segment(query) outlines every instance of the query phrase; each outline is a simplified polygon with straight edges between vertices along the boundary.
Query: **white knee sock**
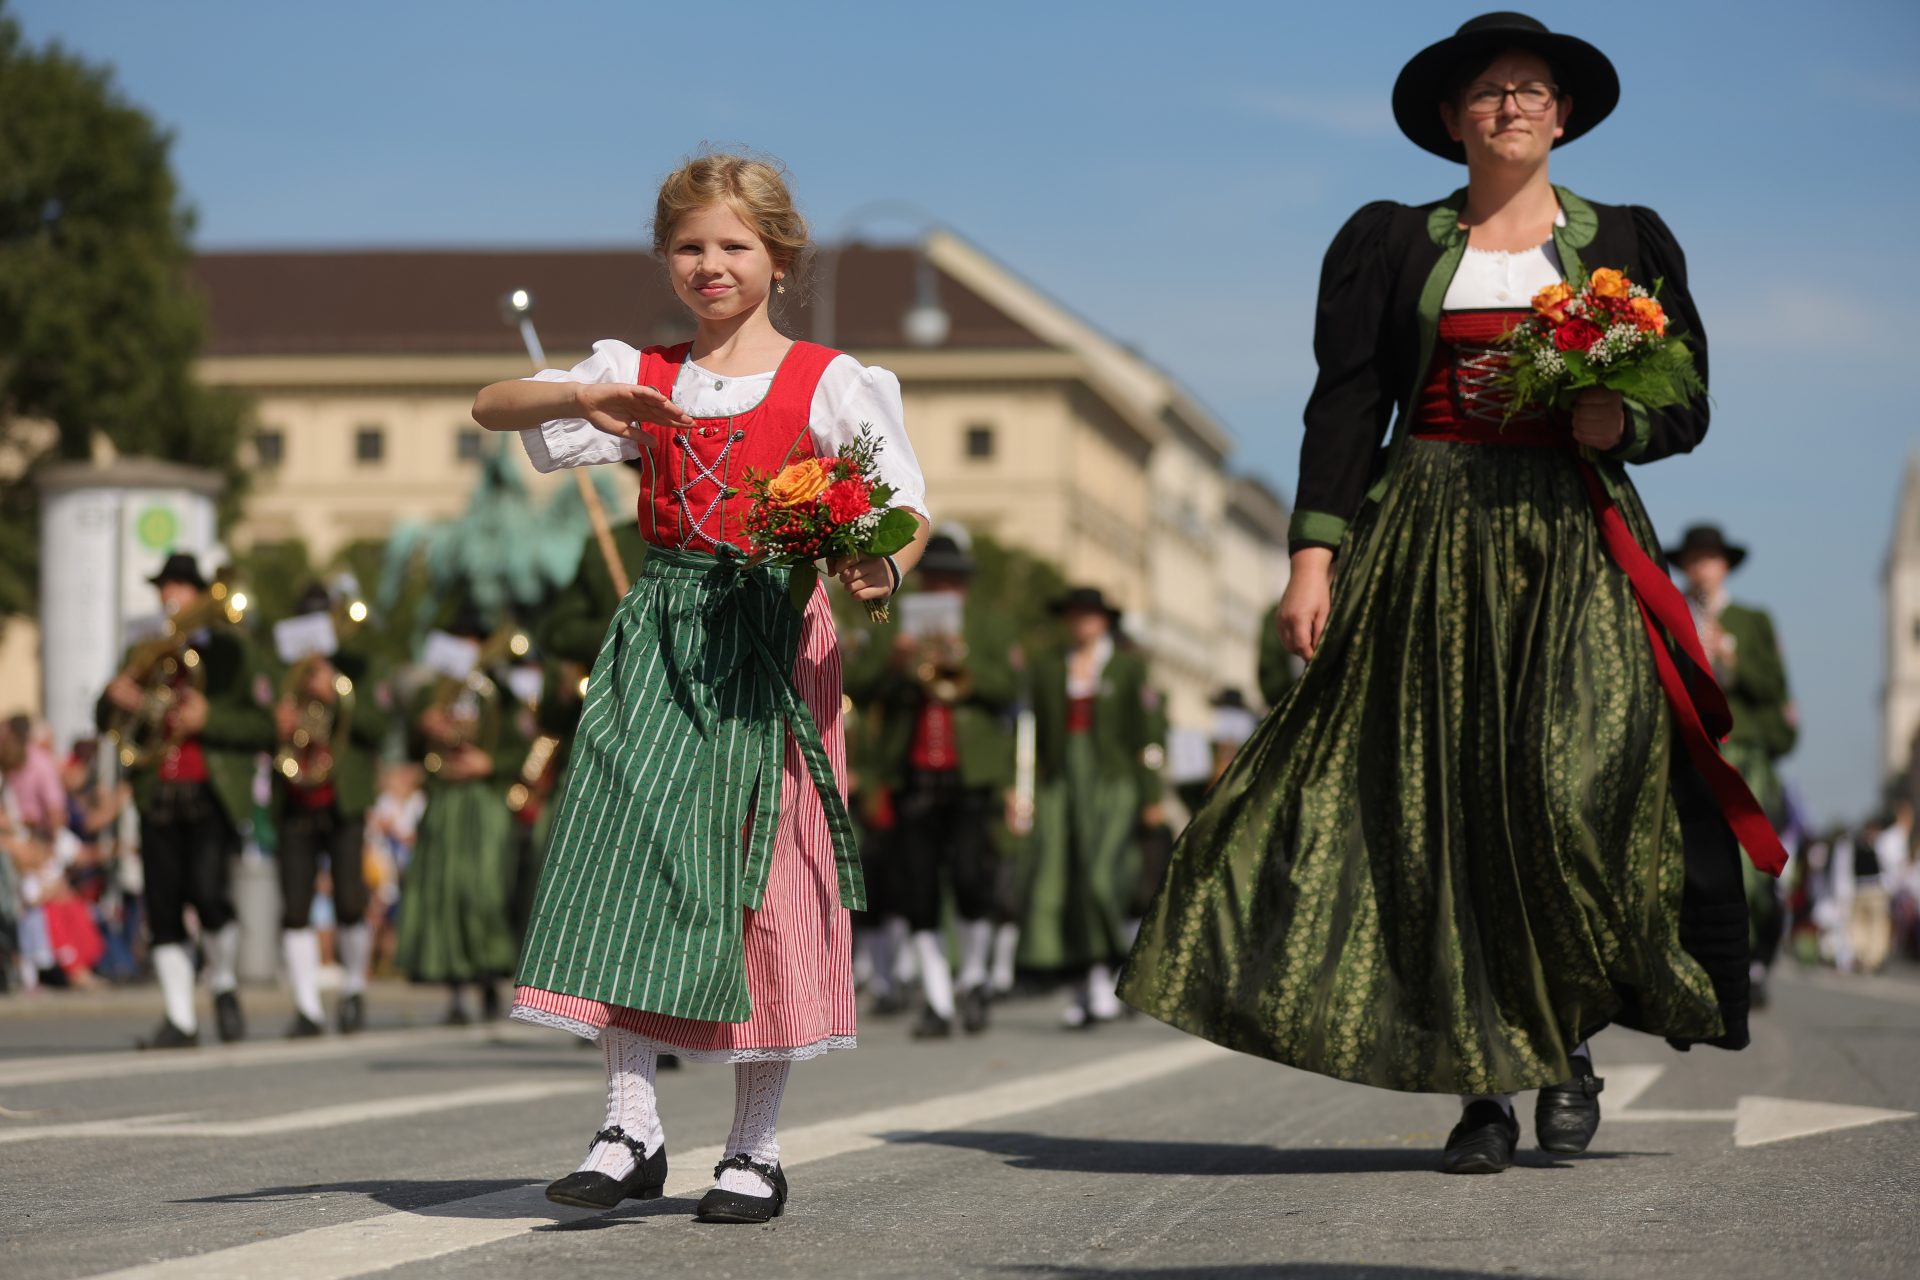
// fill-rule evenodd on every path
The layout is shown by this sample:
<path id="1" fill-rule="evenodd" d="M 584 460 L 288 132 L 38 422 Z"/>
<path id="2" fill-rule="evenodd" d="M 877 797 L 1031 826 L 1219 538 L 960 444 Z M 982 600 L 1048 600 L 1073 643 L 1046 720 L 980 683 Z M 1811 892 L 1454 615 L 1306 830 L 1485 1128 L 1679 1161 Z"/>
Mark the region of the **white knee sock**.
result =
<path id="1" fill-rule="evenodd" d="M 1020 926 L 1010 923 L 1001 923 L 995 930 L 993 942 L 991 981 L 993 990 L 997 995 L 1012 992 L 1015 980 L 1015 964 L 1020 935 Z"/>
<path id="2" fill-rule="evenodd" d="M 608 1085 L 606 1117 L 603 1127 L 619 1127 L 653 1154 L 664 1144 L 664 1132 L 658 1114 L 656 1088 L 657 1053 L 632 1032 L 610 1026 L 602 1032 L 601 1043 L 605 1057 Z M 599 1172 L 615 1179 L 626 1178 L 636 1167 L 631 1149 L 621 1142 L 596 1143 L 577 1172 Z"/>
<path id="3" fill-rule="evenodd" d="M 780 1150 L 777 1135 L 778 1115 L 792 1064 L 785 1060 L 735 1064 L 736 1108 L 724 1155 L 744 1154 L 758 1162 L 770 1165 L 777 1163 Z M 774 1193 L 770 1182 L 754 1171 L 734 1167 L 724 1170 L 716 1184 L 722 1190 L 750 1196 L 767 1197 Z"/>
<path id="4" fill-rule="evenodd" d="M 325 1021 L 319 987 L 320 950 L 318 936 L 313 928 L 283 930 L 283 958 L 295 1008 L 312 1022 L 319 1023 Z"/>
<path id="5" fill-rule="evenodd" d="M 1593 1061 L 1590 1040 L 1584 1040 L 1571 1051 L 1570 1057 L 1585 1057 L 1590 1065 Z"/>
<path id="6" fill-rule="evenodd" d="M 373 947 L 372 933 L 369 925 L 362 923 L 341 927 L 337 932 L 337 953 L 343 971 L 341 995 L 361 995 L 367 986 Z"/>
<path id="7" fill-rule="evenodd" d="M 152 948 L 151 961 L 162 992 L 166 1018 L 180 1031 L 191 1034 L 198 1030 L 195 1007 L 195 978 L 193 964 L 185 946 L 180 944 L 161 944 Z"/>
<path id="8" fill-rule="evenodd" d="M 205 939 L 207 987 L 216 995 L 234 991 L 237 986 L 237 961 L 240 942 L 239 924 L 235 920 Z"/>
<path id="9" fill-rule="evenodd" d="M 886 919 L 885 928 L 890 941 L 894 967 L 893 976 L 897 985 L 906 986 L 919 979 L 917 953 L 913 944 L 910 926 L 903 917 L 891 916 Z"/>
<path id="10" fill-rule="evenodd" d="M 952 1019 L 955 1012 L 951 971 L 939 935 L 931 931 L 920 931 L 913 935 L 914 948 L 917 954 L 923 990 L 928 1006 L 935 1014 L 944 1019 Z"/>
<path id="11" fill-rule="evenodd" d="M 1116 980 L 1108 965 L 1097 964 L 1091 967 L 1087 979 L 1087 1010 L 1094 1017 L 1101 1019 L 1111 1019 L 1119 1017 L 1123 1011 L 1116 992 Z"/>
<path id="12" fill-rule="evenodd" d="M 962 962 L 956 985 L 963 991 L 984 987 L 988 981 L 988 968 L 993 939 L 993 924 L 984 920 L 968 920 L 961 923 Z"/>
<path id="13" fill-rule="evenodd" d="M 1514 1117 L 1513 1095 L 1505 1093 L 1487 1094 L 1463 1095 L 1461 1099 L 1463 1111 L 1474 1103 L 1481 1101 L 1490 1101 L 1496 1103 L 1502 1107 L 1510 1118 Z"/>

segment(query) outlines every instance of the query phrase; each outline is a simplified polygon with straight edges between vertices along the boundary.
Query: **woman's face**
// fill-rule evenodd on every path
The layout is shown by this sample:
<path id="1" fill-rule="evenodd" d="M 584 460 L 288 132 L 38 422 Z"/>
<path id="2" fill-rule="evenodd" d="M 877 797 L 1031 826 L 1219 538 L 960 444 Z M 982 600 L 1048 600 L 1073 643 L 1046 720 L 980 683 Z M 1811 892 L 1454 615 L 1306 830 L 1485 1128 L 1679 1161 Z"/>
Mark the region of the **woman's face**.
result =
<path id="1" fill-rule="evenodd" d="M 1552 87 L 1555 81 L 1550 66 L 1539 55 L 1517 50 L 1501 54 L 1472 79 L 1455 102 L 1441 104 L 1441 114 L 1451 137 L 1464 144 L 1469 164 L 1489 162 L 1529 166 L 1544 164 L 1553 145 L 1564 133 L 1572 101 L 1555 90 L 1546 104 L 1527 105 L 1528 90 L 1538 97 L 1541 86 Z"/>
<path id="2" fill-rule="evenodd" d="M 674 227 L 666 256 L 675 293 L 700 321 L 730 320 L 764 305 L 775 282 L 784 274 L 775 264 L 757 233 L 728 205 L 720 203 L 685 214 Z"/>

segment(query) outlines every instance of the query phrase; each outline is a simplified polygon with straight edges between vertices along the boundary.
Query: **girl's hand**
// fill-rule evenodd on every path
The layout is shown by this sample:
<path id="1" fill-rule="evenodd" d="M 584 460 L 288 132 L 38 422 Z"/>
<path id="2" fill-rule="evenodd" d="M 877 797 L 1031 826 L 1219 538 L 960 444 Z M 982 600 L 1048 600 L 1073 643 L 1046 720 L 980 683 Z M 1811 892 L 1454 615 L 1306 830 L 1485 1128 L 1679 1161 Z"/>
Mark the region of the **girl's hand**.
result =
<path id="1" fill-rule="evenodd" d="M 1586 388 L 1576 397 L 1572 417 L 1572 434 L 1579 444 L 1601 451 L 1610 450 L 1619 444 L 1625 433 L 1625 417 L 1622 393 L 1600 388 Z"/>
<path id="2" fill-rule="evenodd" d="M 643 423 L 682 429 L 694 426 L 694 419 L 651 387 L 629 384 L 597 383 L 580 385 L 574 393 L 579 415 L 602 432 L 631 441 L 643 448 L 649 448 L 651 437 L 634 424 Z"/>
<path id="3" fill-rule="evenodd" d="M 862 601 L 886 599 L 894 592 L 894 581 L 892 573 L 883 557 L 840 558 L 836 557 L 829 561 L 829 571 L 839 578 L 853 597 Z"/>
<path id="4" fill-rule="evenodd" d="M 1282 642 L 1289 651 L 1304 660 L 1311 660 L 1321 639 L 1330 609 L 1330 575 L 1333 553 L 1323 548 L 1306 548 L 1292 556 L 1291 575 L 1279 608 L 1277 624 Z"/>

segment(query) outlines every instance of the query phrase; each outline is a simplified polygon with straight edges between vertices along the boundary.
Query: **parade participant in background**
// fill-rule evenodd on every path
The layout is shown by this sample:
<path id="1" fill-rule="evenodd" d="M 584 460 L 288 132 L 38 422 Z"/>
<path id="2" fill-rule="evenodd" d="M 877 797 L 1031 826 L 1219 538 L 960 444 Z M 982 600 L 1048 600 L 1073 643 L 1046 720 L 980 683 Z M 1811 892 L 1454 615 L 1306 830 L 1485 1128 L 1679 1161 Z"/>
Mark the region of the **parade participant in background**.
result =
<path id="1" fill-rule="evenodd" d="M 1678 546 L 1666 550 L 1667 558 L 1682 574 L 1699 637 L 1733 713 L 1732 730 L 1721 746 L 1726 758 L 1736 766 L 1778 830 L 1786 826 L 1786 796 L 1776 763 L 1792 751 L 1797 739 L 1797 716 L 1791 700 L 1783 657 L 1770 615 L 1763 609 L 1730 601 L 1726 584 L 1729 574 L 1746 560 L 1747 548 L 1728 543 L 1718 526 L 1700 525 L 1687 529 Z M 1752 1002 L 1757 1008 L 1767 1002 L 1767 976 L 1777 955 L 1785 925 L 1781 881 L 1748 864 L 1743 867 L 1750 920 Z"/>
<path id="2" fill-rule="evenodd" d="M 1755 858 L 1778 864 L 1778 841 L 1701 724 L 1713 702 L 1707 676 L 1666 666 L 1669 644 L 1696 649 L 1682 599 L 1655 563 L 1659 545 L 1623 467 L 1691 450 L 1707 430 L 1707 398 L 1650 412 L 1605 389 L 1581 391 L 1569 413 L 1511 402 L 1501 337 L 1571 281 L 1606 267 L 1651 285 L 1705 378 L 1706 346 L 1678 243 L 1651 210 L 1593 204 L 1548 181 L 1549 149 L 1598 125 L 1618 99 L 1618 75 L 1599 49 L 1514 13 L 1477 17 L 1406 65 L 1394 91 L 1396 120 L 1418 146 L 1468 165 L 1468 187 L 1428 206 L 1369 203 L 1347 222 L 1325 257 L 1314 340 L 1320 375 L 1309 402 L 1282 624 L 1291 649 L 1310 660 L 1297 686 L 1249 740 L 1188 830 L 1126 972 L 1121 994 L 1140 1009 L 1228 1047 L 1380 1088 L 1459 1094 L 1463 1109 L 1440 1164 L 1449 1173 L 1493 1173 L 1509 1167 L 1519 1134 L 1511 1093 L 1539 1087 L 1536 1134 L 1548 1151 L 1583 1151 L 1600 1121 L 1588 1037 L 1613 1021 L 1684 1043 L 1747 1044 L 1746 918 L 1731 819 Z M 1665 620 L 1652 640 L 1641 605 Z"/>
<path id="3" fill-rule="evenodd" d="M 845 810 L 839 651 L 825 590 L 817 583 L 797 609 L 789 569 L 747 562 L 745 478 L 852 447 L 866 430 L 882 445 L 877 467 L 896 504 L 924 513 L 923 482 L 906 436 L 897 379 L 836 352 L 780 334 L 769 311 L 808 243 L 779 169 L 741 156 L 703 155 L 667 176 L 657 200 L 653 243 L 697 329 L 691 343 L 641 350 L 607 339 L 580 365 L 482 389 L 473 416 L 486 428 L 519 431 L 537 469 L 640 459 L 640 526 L 651 545 L 642 574 L 619 608 L 596 661 L 521 963 L 514 1017 L 601 1039 L 608 1070 L 607 1118 L 579 1170 L 547 1189 L 555 1201 L 601 1208 L 662 1193 L 667 1166 L 653 1086 L 658 1052 L 735 1065 L 735 1123 L 699 1218 L 762 1223 L 783 1210 L 788 1186 L 778 1163 L 777 1118 L 791 1063 L 855 1043 L 849 908 L 862 906 L 851 822 Z M 894 591 L 925 540 L 925 520 L 898 557 L 871 556 L 829 566 L 856 598 L 880 602 Z M 780 500 L 794 507 L 826 497 L 824 468 L 804 468 Z"/>
<path id="4" fill-rule="evenodd" d="M 169 634 L 134 647 L 95 709 L 100 728 L 115 731 L 139 816 L 145 911 L 152 943 L 150 959 L 162 990 L 166 1016 L 144 1048 L 175 1048 L 198 1044 L 194 967 L 184 915 L 190 905 L 198 922 L 208 988 L 214 995 L 217 1031 L 223 1041 L 241 1040 L 246 1029 L 237 995 L 239 930 L 229 892 L 229 862 L 238 849 L 241 825 L 251 812 L 255 757 L 274 748 L 273 717 L 254 695 L 256 679 L 266 673 L 245 633 L 233 625 L 233 597 L 221 586 L 216 596 L 191 555 L 175 553 L 152 579 L 168 621 Z"/>
<path id="5" fill-rule="evenodd" d="M 473 645 L 471 670 L 457 673 L 467 660 L 446 645 L 447 665 L 417 695 L 413 717 L 413 753 L 427 773 L 425 808 L 403 883 L 396 963 L 410 981 L 448 986 L 447 1024 L 463 1025 L 471 1020 L 464 988 L 479 985 L 482 1018 L 499 1016 L 498 982 L 512 972 L 517 950 L 509 913 L 515 871 L 507 803 L 508 761 L 519 759 L 526 747 L 505 672 L 513 630 L 493 627 L 475 606 L 467 602 L 447 628 L 447 635 Z"/>
<path id="6" fill-rule="evenodd" d="M 346 629 L 356 621 L 340 611 L 324 585 L 311 583 L 296 604 L 292 626 L 276 629 L 276 639 L 299 645 L 303 626 L 315 639 L 297 653 L 283 645 L 280 659 L 288 664 L 273 711 L 280 747 L 275 757 L 273 807 L 279 843 L 276 853 L 281 891 L 283 956 L 296 1012 L 287 1034 L 291 1039 L 321 1035 L 324 1018 L 320 992 L 321 945 L 312 918 L 317 883 L 325 861 L 336 928 L 336 949 L 343 975 L 336 1023 L 343 1034 L 364 1027 L 364 1000 L 372 958 L 372 932 L 367 920 L 369 896 L 365 872 L 366 816 L 374 801 L 377 760 L 392 725 L 389 697 L 369 654 Z"/>
<path id="7" fill-rule="evenodd" d="M 0 740 L 10 741 L 8 753 L 12 761 L 4 770 L 5 783 L 18 809 L 18 819 L 25 827 L 46 838 L 66 824 L 66 792 L 61 780 L 60 771 L 42 735 L 37 733 L 31 718 L 23 714 L 12 716 L 0 730 Z"/>
<path id="8" fill-rule="evenodd" d="M 874 645 L 847 677 L 850 695 L 878 710 L 882 734 L 873 751 L 873 783 L 889 791 L 896 823 L 895 867 L 900 908 L 912 933 L 925 1003 L 912 1035 L 920 1039 L 948 1037 L 957 1016 L 967 1033 L 984 1031 L 988 1020 L 990 967 L 1000 884 L 994 826 L 1001 821 L 1014 776 L 1014 744 L 1007 717 L 1019 693 L 1015 667 L 1018 640 L 997 610 L 972 604 L 968 591 L 977 566 L 969 550 L 950 532 L 931 535 L 919 565 L 919 590 L 897 605 L 896 633 L 884 648 Z M 941 930 L 943 910 L 949 898 L 958 925 L 961 966 L 956 980 Z"/>
<path id="9" fill-rule="evenodd" d="M 1114 969 L 1129 945 L 1128 916 L 1137 867 L 1137 828 L 1162 823 L 1161 782 L 1155 756 L 1161 701 L 1150 685 L 1143 655 L 1117 642 L 1119 615 L 1096 587 L 1076 587 L 1051 604 L 1069 636 L 1065 650 L 1036 659 L 1032 674 L 1039 774 L 1032 859 L 1022 896 L 1026 913 L 1020 951 L 1022 968 L 1068 973 L 1075 979 L 1073 998 L 1062 1013 L 1062 1025 L 1076 1029 L 1111 1020 L 1122 1012 L 1114 990 Z"/>
<path id="10" fill-rule="evenodd" d="M 379 770 L 379 793 L 367 816 L 370 896 L 378 905 L 374 954 L 377 966 L 389 964 L 397 951 L 397 916 L 402 907 L 400 888 L 411 860 L 425 806 L 424 771 L 412 760 L 384 763 Z"/>

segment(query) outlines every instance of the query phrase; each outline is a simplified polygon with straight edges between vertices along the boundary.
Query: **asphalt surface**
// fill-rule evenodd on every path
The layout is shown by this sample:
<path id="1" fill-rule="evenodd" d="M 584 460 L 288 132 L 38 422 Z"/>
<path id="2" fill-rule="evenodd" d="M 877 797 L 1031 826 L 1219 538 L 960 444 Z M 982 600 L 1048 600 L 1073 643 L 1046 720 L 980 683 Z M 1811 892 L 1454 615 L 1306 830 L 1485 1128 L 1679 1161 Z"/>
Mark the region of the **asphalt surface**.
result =
<path id="1" fill-rule="evenodd" d="M 352 1039 L 275 1042 L 288 1013 L 283 995 L 247 993 L 254 1040 L 238 1046 L 142 1055 L 125 1047 L 155 1019 L 152 991 L 0 998 L 0 1277 L 51 1280 L 112 1274 L 313 1280 L 378 1272 L 391 1277 L 1018 1277 L 1669 1277 L 1908 1276 L 1920 1251 L 1920 1119 L 1920 1012 L 1920 981 L 1783 974 L 1748 1052 L 1676 1054 L 1650 1038 L 1612 1030 L 1596 1041 L 1608 1119 L 1585 1157 L 1550 1157 L 1531 1148 L 1531 1096 L 1519 1100 L 1525 1135 L 1520 1164 L 1499 1177 L 1442 1177 L 1434 1165 L 1458 1104 L 1340 1084 L 1208 1047 L 1143 1018 L 1076 1034 L 1057 1029 L 1051 1000 L 1002 1005 L 987 1035 L 913 1044 L 902 1020 L 867 1020 L 860 1050 L 797 1067 L 782 1119 L 792 1203 L 769 1227 L 705 1227 L 690 1219 L 731 1118 L 731 1071 L 693 1066 L 660 1078 L 672 1173 L 667 1198 L 596 1216 L 548 1205 L 539 1189 L 575 1164 L 602 1115 L 600 1055 L 557 1033 L 506 1025 L 439 1030 L 437 994 L 383 986 L 370 999 L 375 1029 Z"/>

